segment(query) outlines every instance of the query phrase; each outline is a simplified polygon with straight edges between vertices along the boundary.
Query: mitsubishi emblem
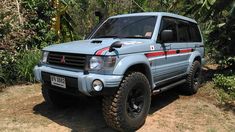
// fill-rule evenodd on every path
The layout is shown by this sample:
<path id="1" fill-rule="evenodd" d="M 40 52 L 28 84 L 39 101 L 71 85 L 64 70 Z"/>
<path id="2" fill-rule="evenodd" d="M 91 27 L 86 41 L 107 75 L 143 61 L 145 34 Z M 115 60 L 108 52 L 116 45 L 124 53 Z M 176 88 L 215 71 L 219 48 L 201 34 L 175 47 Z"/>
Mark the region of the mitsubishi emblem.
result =
<path id="1" fill-rule="evenodd" d="M 62 56 L 61 61 L 60 59 L 60 63 L 64 64 L 65 62 L 65 56 Z"/>

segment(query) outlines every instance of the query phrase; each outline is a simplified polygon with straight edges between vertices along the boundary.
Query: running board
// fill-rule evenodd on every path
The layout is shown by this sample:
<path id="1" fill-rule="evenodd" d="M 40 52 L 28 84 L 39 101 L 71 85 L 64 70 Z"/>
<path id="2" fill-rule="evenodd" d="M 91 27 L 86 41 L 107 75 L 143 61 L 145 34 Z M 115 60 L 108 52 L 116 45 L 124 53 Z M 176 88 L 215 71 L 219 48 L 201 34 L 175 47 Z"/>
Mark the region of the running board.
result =
<path id="1" fill-rule="evenodd" d="M 163 92 L 172 88 L 178 85 L 186 82 L 186 79 L 184 79 L 179 81 L 178 81 L 166 86 L 160 88 L 152 91 L 152 95 L 155 95 L 159 93 Z"/>

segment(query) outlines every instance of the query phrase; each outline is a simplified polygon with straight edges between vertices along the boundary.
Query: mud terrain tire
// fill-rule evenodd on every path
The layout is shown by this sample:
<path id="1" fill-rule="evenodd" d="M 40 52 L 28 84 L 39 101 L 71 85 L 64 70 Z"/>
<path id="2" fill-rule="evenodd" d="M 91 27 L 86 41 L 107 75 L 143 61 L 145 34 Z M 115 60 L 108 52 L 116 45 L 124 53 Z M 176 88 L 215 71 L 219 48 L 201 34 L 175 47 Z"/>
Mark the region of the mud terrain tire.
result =
<path id="1" fill-rule="evenodd" d="M 140 128 L 144 123 L 149 111 L 151 100 L 151 96 L 150 85 L 148 80 L 145 75 L 139 72 L 132 72 L 128 74 L 127 74 L 122 81 L 118 90 L 113 96 L 104 97 L 103 100 L 102 107 L 104 118 L 107 124 L 111 127 L 119 131 L 134 131 Z"/>
<path id="2" fill-rule="evenodd" d="M 201 84 L 201 72 L 202 70 L 200 62 L 196 60 L 197 61 L 194 61 L 190 70 L 189 75 L 188 73 L 186 80 L 187 78 L 187 81 L 184 86 L 184 90 L 183 88 L 184 93 L 188 95 L 192 95 L 196 93 L 197 93 L 198 90 Z"/>

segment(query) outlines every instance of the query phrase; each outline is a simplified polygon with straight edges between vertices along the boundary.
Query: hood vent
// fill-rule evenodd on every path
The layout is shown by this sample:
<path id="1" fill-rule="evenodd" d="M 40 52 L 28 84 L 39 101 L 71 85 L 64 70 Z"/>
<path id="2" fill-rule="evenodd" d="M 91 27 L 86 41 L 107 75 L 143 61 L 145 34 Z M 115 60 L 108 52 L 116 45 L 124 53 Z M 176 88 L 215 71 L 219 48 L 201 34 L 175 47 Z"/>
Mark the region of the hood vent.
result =
<path id="1" fill-rule="evenodd" d="M 94 40 L 90 42 L 93 43 L 98 43 L 96 44 L 102 43 L 102 40 Z"/>

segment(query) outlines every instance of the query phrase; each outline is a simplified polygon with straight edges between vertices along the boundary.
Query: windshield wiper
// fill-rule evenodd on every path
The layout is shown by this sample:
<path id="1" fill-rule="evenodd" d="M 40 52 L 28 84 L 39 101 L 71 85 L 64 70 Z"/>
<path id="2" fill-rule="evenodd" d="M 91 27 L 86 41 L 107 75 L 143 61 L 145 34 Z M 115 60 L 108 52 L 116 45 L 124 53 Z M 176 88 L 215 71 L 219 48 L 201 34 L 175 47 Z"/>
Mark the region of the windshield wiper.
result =
<path id="1" fill-rule="evenodd" d="M 96 36 L 92 38 L 122 38 L 122 37 L 114 35 L 104 35 L 102 36 Z"/>
<path id="2" fill-rule="evenodd" d="M 150 39 L 150 37 L 140 36 L 126 36 L 121 38 L 135 38 L 146 39 Z"/>

